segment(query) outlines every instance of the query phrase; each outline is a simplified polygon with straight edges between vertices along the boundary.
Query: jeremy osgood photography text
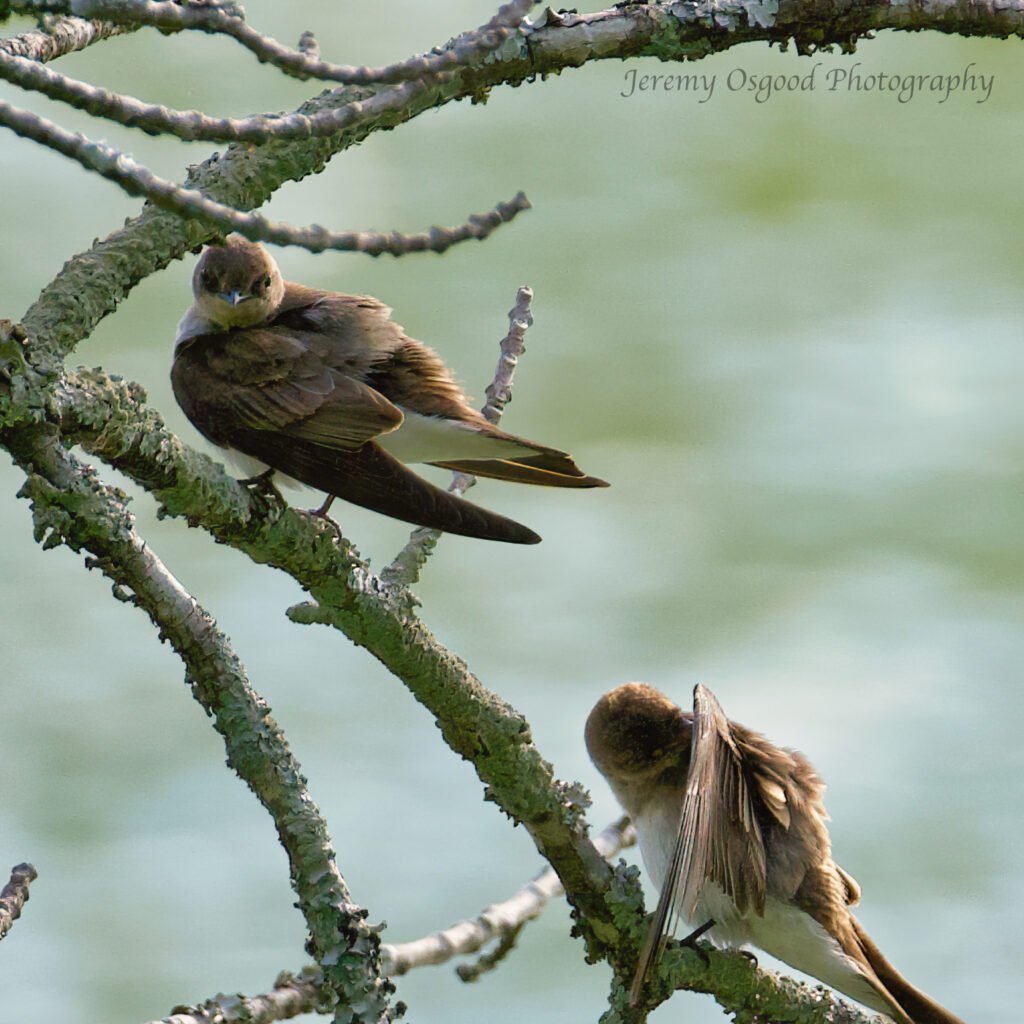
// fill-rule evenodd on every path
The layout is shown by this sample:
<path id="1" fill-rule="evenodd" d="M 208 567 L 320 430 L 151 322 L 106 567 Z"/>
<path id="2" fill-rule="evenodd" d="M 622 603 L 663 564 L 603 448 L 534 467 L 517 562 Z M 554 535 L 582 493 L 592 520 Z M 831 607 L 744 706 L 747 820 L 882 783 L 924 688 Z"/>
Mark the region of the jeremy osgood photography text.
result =
<path id="1" fill-rule="evenodd" d="M 779 95 L 810 92 L 880 94 L 904 105 L 916 100 L 944 104 L 953 99 L 967 99 L 979 104 L 987 102 L 992 94 L 995 76 L 983 74 L 974 61 L 955 72 L 911 73 L 866 71 L 861 63 L 825 69 L 818 61 L 808 71 L 795 74 L 774 74 L 752 73 L 739 66 L 719 73 L 647 73 L 631 68 L 625 72 L 621 96 L 626 98 L 655 93 L 676 93 L 698 103 L 707 103 L 716 95 L 727 93 L 743 94 L 762 104 Z"/>

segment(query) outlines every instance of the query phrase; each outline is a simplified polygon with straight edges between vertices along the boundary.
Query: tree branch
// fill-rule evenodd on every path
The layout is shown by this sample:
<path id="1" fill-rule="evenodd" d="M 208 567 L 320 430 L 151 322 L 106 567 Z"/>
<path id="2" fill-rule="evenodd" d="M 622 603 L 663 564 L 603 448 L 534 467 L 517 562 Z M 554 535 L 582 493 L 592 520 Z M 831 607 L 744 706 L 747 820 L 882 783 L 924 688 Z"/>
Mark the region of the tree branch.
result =
<path id="1" fill-rule="evenodd" d="M 45 32 L 36 31 L 0 40 L 0 54 L 26 58 L 36 62 L 48 62 L 66 54 L 84 49 L 98 41 L 135 31 L 138 26 L 119 24 L 107 21 L 87 20 L 75 17 L 54 19 Z"/>
<path id="2" fill-rule="evenodd" d="M 345 110 L 344 126 L 329 137 L 269 142 L 256 148 L 231 145 L 223 156 L 213 156 L 191 174 L 187 184 L 211 200 L 241 211 L 260 206 L 281 184 L 319 171 L 332 156 L 381 128 L 392 128 L 424 111 L 458 99 L 482 97 L 494 84 L 513 84 L 599 59 L 651 56 L 664 60 L 688 60 L 755 39 L 778 41 L 793 37 L 805 48 L 837 43 L 848 47 L 857 36 L 885 27 L 997 35 L 1024 34 L 1024 0 L 990 0 L 964 6 L 956 0 L 893 4 L 872 0 L 846 6 L 806 0 L 784 0 L 774 17 L 752 1 L 720 0 L 713 18 L 697 3 L 628 6 L 585 16 L 544 14 L 535 26 L 527 23 L 484 63 L 471 67 L 459 67 L 421 88 L 409 85 L 332 91 L 306 102 L 297 113 L 311 117 L 327 110 Z M 142 279 L 215 235 L 210 226 L 159 210 L 148 210 L 84 254 L 71 259 L 23 320 L 36 342 L 36 359 L 56 368 L 71 349 Z"/>
<path id="3" fill-rule="evenodd" d="M 290 863 L 291 880 L 310 933 L 311 948 L 338 1003 L 352 1008 L 352 1020 L 375 1022 L 387 1019 L 390 984 L 380 978 L 377 956 L 378 931 L 365 923 L 366 912 L 353 902 L 337 866 L 326 825 L 307 791 L 305 780 L 265 702 L 251 687 L 228 641 L 211 618 L 185 590 L 136 533 L 122 493 L 100 482 L 91 468 L 83 465 L 63 447 L 56 425 L 41 418 L 34 425 L 11 429 L 0 426 L 0 439 L 28 475 L 19 496 L 31 500 L 36 540 L 46 549 L 62 544 L 91 554 L 86 566 L 100 569 L 113 581 L 116 597 L 142 607 L 157 628 L 161 639 L 169 641 L 185 664 L 187 682 L 224 740 L 228 762 L 271 814 Z M 33 384 L 32 371 L 17 359 L 26 340 L 12 325 L 0 323 L 0 405 Z"/>
<path id="4" fill-rule="evenodd" d="M 486 909 L 475 922 L 465 922 L 429 937 L 402 944 L 380 946 L 382 973 L 394 976 L 404 974 L 413 968 L 446 962 L 451 956 L 475 952 L 511 927 L 519 927 L 540 914 L 549 900 L 562 894 L 563 890 L 553 870 L 549 867 L 508 900 Z M 286 972 L 279 976 L 271 993 L 255 996 L 219 996 L 192 1007 L 176 1007 L 171 1016 L 149 1024 L 213 1024 L 228 1019 L 244 1019 L 251 1024 L 264 1024 L 316 1011 L 323 1001 L 323 976 L 319 968 L 307 967 L 296 975 Z M 613 857 L 623 848 L 635 842 L 635 833 L 624 817 L 606 828 L 595 840 L 595 845 L 606 859 Z M 447 950 L 447 956 L 434 951 L 441 949 Z"/>
<path id="5" fill-rule="evenodd" d="M 11 6 L 16 10 L 54 12 L 108 20 L 137 28 L 148 25 L 169 33 L 192 30 L 229 36 L 256 56 L 260 62 L 270 64 L 287 74 L 300 79 L 316 79 L 350 85 L 369 85 L 418 79 L 479 60 L 498 47 L 510 36 L 534 4 L 534 0 L 513 0 L 500 8 L 488 22 L 451 40 L 443 51 L 420 56 L 380 68 L 331 64 L 301 49 L 293 50 L 247 25 L 240 7 L 234 4 L 180 4 L 166 0 L 121 0 L 114 2 L 99 0 L 24 0 Z"/>
<path id="6" fill-rule="evenodd" d="M 143 196 L 155 205 L 184 217 L 200 219 L 226 233 L 239 232 L 254 240 L 283 245 L 297 245 L 314 252 L 327 250 L 360 251 L 375 256 L 385 253 L 396 255 L 427 250 L 440 253 L 460 242 L 471 239 L 481 240 L 529 206 L 529 201 L 522 192 L 485 214 L 472 214 L 465 223 L 453 228 L 434 227 L 428 232 L 410 235 L 373 232 L 332 232 L 320 225 L 298 228 L 269 220 L 256 213 L 240 213 L 231 207 L 210 200 L 199 191 L 184 189 L 151 173 L 148 169 L 103 143 L 94 142 L 79 134 L 67 132 L 48 120 L 0 101 L 0 123 L 22 136 L 63 154 L 119 185 L 130 195 Z"/>
<path id="7" fill-rule="evenodd" d="M 250 1024 L 271 1024 L 275 1021 L 289 1019 L 305 1014 L 325 1011 L 325 995 L 323 974 L 319 968 L 306 968 L 296 976 L 286 971 L 278 977 L 271 992 L 256 996 L 232 995 L 219 995 L 195 1006 L 187 1007 L 175 1007 L 170 1016 L 149 1024 L 227 1024 L 230 1020 Z"/>
<path id="8" fill-rule="evenodd" d="M 212 683 L 233 668 L 200 644 L 216 628 L 196 606 L 188 616 L 169 574 L 145 555 L 118 493 L 103 486 L 60 445 L 63 440 L 78 442 L 153 491 L 169 515 L 180 515 L 264 563 L 287 570 L 315 600 L 290 611 L 294 621 L 333 624 L 385 664 L 434 715 L 450 747 L 473 764 L 491 799 L 528 828 L 540 852 L 555 866 L 578 913 L 590 956 L 608 957 L 616 975 L 610 1019 L 642 1020 L 647 1011 L 626 1009 L 625 995 L 641 932 L 636 872 L 608 869 L 584 833 L 582 790 L 559 782 L 530 739 L 528 724 L 517 712 L 484 688 L 461 661 L 442 647 L 413 613 L 410 593 L 370 573 L 332 529 L 232 481 L 209 460 L 185 449 L 142 402 L 141 390 L 92 372 L 63 378 L 61 360 L 139 280 L 210 236 L 210 228 L 151 208 L 91 251 L 72 260 L 25 317 L 29 335 L 0 331 L 0 436 L 29 476 L 24 493 L 33 499 L 37 534 L 47 547 L 62 543 L 92 551 L 100 567 L 165 630 L 174 630 Z M 883 26 L 995 35 L 1022 34 L 1024 0 L 964 5 L 952 3 L 813 3 L 808 0 L 763 4 L 734 2 L 639 5 L 583 16 L 547 12 L 535 26 L 521 30 L 484 64 L 456 68 L 423 85 L 344 90 L 310 101 L 301 112 L 311 116 L 330 109 L 348 110 L 345 129 L 327 139 L 275 140 L 252 150 L 236 146 L 196 170 L 189 183 L 213 201 L 242 210 L 258 206 L 281 184 L 320 169 L 331 156 L 381 127 L 389 127 L 456 98 L 482 97 L 493 84 L 518 82 L 597 59 L 642 55 L 680 61 L 753 39 L 794 40 L 805 51 L 835 42 L 848 48 L 858 36 Z M 791 1020 L 865 1020 L 816 992 L 799 996 L 805 1005 L 793 1010 L 794 982 L 761 992 L 768 976 L 734 955 L 713 952 L 707 970 L 693 952 L 671 948 L 662 965 L 662 976 L 697 990 L 711 989 L 737 1013 L 782 1015 Z M 361 982 L 384 1001 L 373 971 L 361 963 Z M 186 628 L 192 614 L 206 623 L 199 637 Z M 735 996 L 727 995 L 729 972 L 739 972 Z M 777 992 L 782 1009 L 766 1010 Z M 231 684 L 246 685 L 239 669 Z"/>

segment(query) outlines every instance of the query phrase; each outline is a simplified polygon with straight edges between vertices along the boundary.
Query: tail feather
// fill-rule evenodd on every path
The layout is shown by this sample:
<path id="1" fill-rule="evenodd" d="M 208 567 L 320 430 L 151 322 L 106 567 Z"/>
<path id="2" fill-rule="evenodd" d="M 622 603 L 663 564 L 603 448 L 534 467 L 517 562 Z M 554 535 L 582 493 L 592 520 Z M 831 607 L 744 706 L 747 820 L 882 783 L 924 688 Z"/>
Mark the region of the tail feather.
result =
<path id="1" fill-rule="evenodd" d="M 858 922 L 851 917 L 856 939 L 865 958 L 886 991 L 914 1024 L 965 1024 L 961 1019 L 947 1010 L 911 984 L 889 963 Z"/>
<path id="2" fill-rule="evenodd" d="M 459 460 L 430 463 L 439 467 L 483 477 L 533 485 L 569 488 L 592 488 L 609 486 L 605 480 L 584 474 L 567 454 L 555 451 L 546 451 L 539 454 L 510 459 L 472 460 Z"/>

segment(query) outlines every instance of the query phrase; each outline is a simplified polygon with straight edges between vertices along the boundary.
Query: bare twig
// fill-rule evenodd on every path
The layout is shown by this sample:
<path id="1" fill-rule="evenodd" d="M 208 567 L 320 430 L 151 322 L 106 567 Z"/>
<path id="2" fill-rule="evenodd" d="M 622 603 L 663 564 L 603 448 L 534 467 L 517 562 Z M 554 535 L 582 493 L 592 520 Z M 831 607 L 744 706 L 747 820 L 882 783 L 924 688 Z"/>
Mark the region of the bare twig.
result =
<path id="1" fill-rule="evenodd" d="M 20 915 L 25 904 L 29 898 L 29 886 L 37 877 L 36 869 L 30 864 L 22 863 L 12 868 L 9 881 L 0 892 L 0 939 L 4 938 Z"/>
<path id="2" fill-rule="evenodd" d="M 253 240 L 283 245 L 297 245 L 315 253 L 326 250 L 359 251 L 375 256 L 387 253 L 395 256 L 422 251 L 444 252 L 453 245 L 469 239 L 481 240 L 531 205 L 523 192 L 483 214 L 472 214 L 464 224 L 449 228 L 433 227 L 427 232 L 416 234 L 365 232 L 333 232 L 319 225 L 301 228 L 269 220 L 254 212 L 243 213 L 208 198 L 196 190 L 183 188 L 157 176 L 122 153 L 106 145 L 66 131 L 48 120 L 0 101 L 0 122 L 20 135 L 57 151 L 118 184 L 129 194 L 143 196 L 156 205 L 185 217 L 198 218 L 227 232 L 238 232 Z"/>
<path id="3" fill-rule="evenodd" d="M 454 957 L 479 951 L 488 943 L 519 931 L 527 922 L 539 916 L 549 901 L 562 895 L 564 889 L 555 871 L 549 866 L 508 900 L 486 907 L 475 920 L 461 922 L 443 931 L 402 944 L 382 944 L 380 949 L 382 970 L 387 975 L 398 976 L 418 967 L 446 962 Z M 623 818 L 602 831 L 594 840 L 594 845 L 604 859 L 612 859 L 620 850 L 635 843 L 635 833 L 627 818 Z"/>
<path id="4" fill-rule="evenodd" d="M 108 20 L 138 26 L 153 26 L 165 32 L 192 30 L 232 37 L 262 62 L 269 63 L 287 74 L 302 79 L 315 79 L 353 85 L 368 85 L 412 80 L 474 62 L 498 47 L 513 34 L 534 3 L 530 0 L 515 0 L 505 5 L 485 24 L 460 36 L 442 51 L 414 58 L 381 68 L 331 64 L 302 49 L 292 50 L 246 24 L 239 8 L 217 4 L 183 4 L 145 0 L 120 0 L 113 2 L 98 0 L 76 0 L 72 3 L 26 0 L 13 6 L 25 10 L 52 11 Z"/>
<path id="5" fill-rule="evenodd" d="M 501 962 L 505 960 L 515 947 L 519 936 L 525 926 L 525 921 L 503 932 L 496 947 L 492 950 L 479 956 L 475 962 L 468 964 L 461 964 L 456 967 L 456 973 L 462 982 L 470 983 L 478 981 L 482 975 L 495 969 Z"/>
<path id="6" fill-rule="evenodd" d="M 510 323 L 509 330 L 500 343 L 500 355 L 493 382 L 486 388 L 486 401 L 481 413 L 493 424 L 498 424 L 506 404 L 510 401 L 513 377 L 520 356 L 525 349 L 524 340 L 526 331 L 533 321 L 530 305 L 534 292 L 527 285 L 518 289 L 515 305 L 508 315 Z M 428 558 L 435 548 L 441 532 L 422 527 L 413 531 L 408 542 L 381 574 L 382 578 L 392 585 L 408 587 L 416 583 Z M 460 496 L 475 484 L 475 476 L 455 471 L 449 491 Z"/>
<path id="7" fill-rule="evenodd" d="M 199 111 L 170 109 L 163 105 L 146 103 L 127 95 L 116 93 L 58 73 L 32 60 L 4 54 L 4 47 L 0 43 L 0 77 L 25 89 L 37 92 L 99 117 L 142 130 L 150 134 L 169 134 L 186 141 L 236 142 L 259 143 L 271 140 L 323 137 L 338 132 L 355 119 L 353 113 L 346 107 L 324 110 L 316 114 L 257 115 L 241 118 L 221 118 L 209 116 Z"/>
<path id="8" fill-rule="evenodd" d="M 531 305 L 534 293 L 529 286 L 523 286 L 518 289 L 515 305 L 508 315 L 510 323 L 509 330 L 500 345 L 500 355 L 494 378 L 485 391 L 486 402 L 481 411 L 485 418 L 494 425 L 498 424 L 506 406 L 511 400 L 513 379 L 518 360 L 525 350 L 525 333 L 533 323 Z"/>

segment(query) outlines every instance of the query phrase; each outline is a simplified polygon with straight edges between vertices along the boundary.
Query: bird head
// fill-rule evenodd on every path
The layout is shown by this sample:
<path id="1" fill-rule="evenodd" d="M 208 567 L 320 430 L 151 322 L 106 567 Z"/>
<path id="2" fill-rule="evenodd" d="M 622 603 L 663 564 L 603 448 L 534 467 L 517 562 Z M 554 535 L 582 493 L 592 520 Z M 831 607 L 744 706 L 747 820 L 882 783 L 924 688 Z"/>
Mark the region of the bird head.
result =
<path id="1" fill-rule="evenodd" d="M 619 795 L 624 791 L 656 779 L 674 766 L 685 765 L 688 756 L 692 718 L 658 690 L 646 684 L 634 682 L 620 686 L 601 697 L 589 715 L 585 731 L 585 740 L 591 759 Z"/>
<path id="2" fill-rule="evenodd" d="M 285 285 L 276 262 L 263 246 L 249 241 L 239 235 L 230 235 L 224 244 L 210 246 L 205 251 L 193 273 L 193 292 L 196 306 L 204 318 L 222 329 L 250 327 L 270 319 L 277 311 L 284 297 Z"/>

